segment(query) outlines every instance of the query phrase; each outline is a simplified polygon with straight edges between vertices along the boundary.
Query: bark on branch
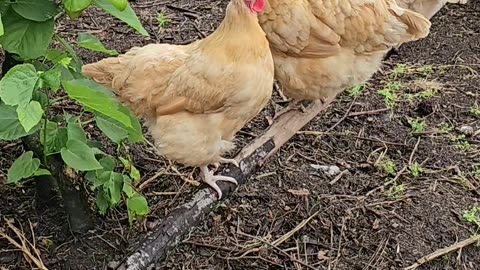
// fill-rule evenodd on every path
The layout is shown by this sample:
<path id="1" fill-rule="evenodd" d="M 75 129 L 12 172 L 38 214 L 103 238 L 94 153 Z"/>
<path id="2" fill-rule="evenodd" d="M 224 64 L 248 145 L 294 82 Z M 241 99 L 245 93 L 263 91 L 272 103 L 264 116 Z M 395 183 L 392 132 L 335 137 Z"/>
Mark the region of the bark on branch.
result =
<path id="1" fill-rule="evenodd" d="M 120 270 L 139 270 L 148 269 L 156 263 L 166 258 L 169 251 L 174 247 L 181 242 L 183 237 L 195 226 L 202 222 L 213 207 L 217 201 L 216 193 L 212 190 L 208 188 L 204 188 L 195 194 L 190 201 L 178 207 L 164 219 L 154 231 L 148 234 L 144 240 L 133 254 L 124 259 L 122 263 L 115 269 Z M 239 186 L 245 183 L 248 178 L 255 173 L 256 170 L 284 144 L 312 119 L 331 104 L 335 97 L 333 97 L 324 103 L 320 102 L 311 103 L 307 108 L 305 113 L 298 111 L 290 111 L 280 116 L 264 133 L 243 149 L 235 158 L 240 163 L 240 168 L 231 165 L 223 169 L 221 173 L 222 175 L 234 177 L 238 180 Z M 224 198 L 230 195 L 234 190 L 236 186 L 225 183 L 219 183 Z"/>

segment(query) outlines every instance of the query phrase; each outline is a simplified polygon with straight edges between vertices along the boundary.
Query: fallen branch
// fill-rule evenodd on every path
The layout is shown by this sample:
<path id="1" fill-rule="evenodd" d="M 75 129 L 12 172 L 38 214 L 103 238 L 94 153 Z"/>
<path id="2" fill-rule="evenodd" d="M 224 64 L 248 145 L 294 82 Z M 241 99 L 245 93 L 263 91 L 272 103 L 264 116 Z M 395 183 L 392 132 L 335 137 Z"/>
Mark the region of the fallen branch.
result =
<path id="1" fill-rule="evenodd" d="M 457 243 L 448 247 L 440 249 L 434 252 L 419 259 L 415 263 L 408 267 L 404 268 L 404 270 L 411 270 L 415 269 L 424 264 L 437 258 L 454 251 L 465 247 L 475 243 L 479 241 L 480 239 L 480 235 L 475 235 L 470 238 Z"/>
<path id="2" fill-rule="evenodd" d="M 177 245 L 190 230 L 204 220 L 217 201 L 217 196 L 215 192 L 209 188 L 204 188 L 199 191 L 186 203 L 173 210 L 153 232 L 149 233 L 134 253 L 127 257 L 123 261 L 116 269 L 121 270 L 142 270 L 148 268 L 157 262 L 165 258 L 170 250 Z M 240 168 L 231 165 L 223 169 L 219 174 L 236 178 L 240 187 L 261 166 L 284 144 L 300 130 L 304 126 L 323 110 L 324 110 L 333 102 L 334 96 L 323 103 L 319 101 L 310 104 L 306 109 L 305 113 L 296 110 L 288 112 L 279 116 L 276 120 L 262 135 L 258 137 L 249 145 L 244 148 L 235 158 L 240 163 Z M 219 183 L 224 198 L 231 194 L 236 187 L 227 183 Z"/>

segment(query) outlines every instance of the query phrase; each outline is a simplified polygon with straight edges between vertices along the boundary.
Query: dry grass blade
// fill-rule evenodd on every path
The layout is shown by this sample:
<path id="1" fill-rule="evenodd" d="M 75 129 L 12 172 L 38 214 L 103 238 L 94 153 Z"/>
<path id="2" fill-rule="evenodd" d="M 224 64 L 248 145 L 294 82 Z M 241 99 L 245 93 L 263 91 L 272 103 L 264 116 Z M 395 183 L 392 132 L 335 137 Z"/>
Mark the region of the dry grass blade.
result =
<path id="1" fill-rule="evenodd" d="M 9 229 L 13 231 L 20 241 L 20 243 L 5 233 L 0 231 L 0 237 L 4 238 L 12 245 L 21 250 L 26 260 L 34 264 L 41 270 L 49 270 L 44 264 L 38 251 L 33 244 L 31 244 L 22 232 L 12 224 L 14 223 L 8 219 L 4 219 L 6 224 Z"/>

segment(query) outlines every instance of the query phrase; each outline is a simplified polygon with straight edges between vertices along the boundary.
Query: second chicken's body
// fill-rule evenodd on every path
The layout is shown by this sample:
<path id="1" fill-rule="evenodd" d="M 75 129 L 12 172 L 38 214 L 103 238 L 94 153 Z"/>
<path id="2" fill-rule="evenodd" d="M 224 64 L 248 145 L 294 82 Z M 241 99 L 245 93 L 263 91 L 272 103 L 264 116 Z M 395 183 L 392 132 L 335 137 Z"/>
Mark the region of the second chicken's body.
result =
<path id="1" fill-rule="evenodd" d="M 267 0 L 264 11 L 259 17 L 260 24 L 266 33 L 274 56 L 275 68 L 275 77 L 282 83 L 284 94 L 296 100 L 311 100 L 322 99 L 337 95 L 346 88 L 353 86 L 370 78 L 380 67 L 382 59 L 388 49 L 401 43 L 425 37 L 429 32 L 430 22 L 420 14 L 398 7 L 394 0 Z"/>

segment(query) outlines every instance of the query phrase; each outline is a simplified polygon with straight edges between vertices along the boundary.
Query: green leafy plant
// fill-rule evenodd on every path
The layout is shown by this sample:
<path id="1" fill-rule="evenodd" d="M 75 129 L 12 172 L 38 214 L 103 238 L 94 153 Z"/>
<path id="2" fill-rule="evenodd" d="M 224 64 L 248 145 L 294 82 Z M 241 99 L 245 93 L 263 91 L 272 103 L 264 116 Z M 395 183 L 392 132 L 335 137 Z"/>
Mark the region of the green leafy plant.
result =
<path id="1" fill-rule="evenodd" d="M 427 125 L 426 125 L 425 121 L 417 118 L 409 118 L 411 117 L 407 118 L 407 122 L 408 122 L 412 130 L 412 131 L 417 133 L 425 131 Z"/>
<path id="2" fill-rule="evenodd" d="M 442 123 L 439 128 L 438 131 L 441 134 L 446 134 L 450 133 L 453 129 L 453 127 L 452 127 L 447 123 Z"/>
<path id="3" fill-rule="evenodd" d="M 465 210 L 463 213 L 463 218 L 468 222 L 474 225 L 478 228 L 480 228 L 480 219 L 478 215 L 479 208 L 477 207 L 473 207 L 469 210 Z"/>
<path id="4" fill-rule="evenodd" d="M 469 110 L 470 114 L 471 114 L 476 117 L 480 118 L 480 106 L 476 105 L 473 106 L 469 108 L 471 109 Z"/>
<path id="5" fill-rule="evenodd" d="M 458 136 L 453 135 L 450 137 L 450 141 L 455 144 L 456 148 L 465 152 L 467 152 L 471 150 L 471 146 L 469 142 L 467 141 L 466 136 L 465 134 L 459 134 L 461 135 L 456 135 Z"/>
<path id="6" fill-rule="evenodd" d="M 396 167 L 393 161 L 387 158 L 386 158 L 382 160 L 375 165 L 379 171 L 380 171 L 384 173 L 388 176 L 395 176 L 396 174 Z"/>
<path id="7" fill-rule="evenodd" d="M 170 19 L 169 18 L 164 15 L 166 14 L 160 13 L 157 16 L 157 21 L 160 28 L 162 28 L 169 24 L 170 23 Z"/>
<path id="8" fill-rule="evenodd" d="M 399 77 L 400 77 L 404 76 L 406 72 L 409 68 L 406 64 L 397 64 L 393 69 L 390 74 L 390 77 L 395 80 L 396 79 Z"/>
<path id="9" fill-rule="evenodd" d="M 89 181 L 96 194 L 96 203 L 101 214 L 105 214 L 108 209 L 116 206 L 125 199 L 131 223 L 137 217 L 144 216 L 148 211 L 148 206 L 144 197 L 134 189 L 140 180 L 140 173 L 132 164 L 124 143 L 138 143 L 143 141 L 141 126 L 137 119 L 123 106 L 116 100 L 111 92 L 99 85 L 84 78 L 80 72 L 82 65 L 70 44 L 54 33 L 54 21 L 60 16 L 62 8 L 71 19 L 77 19 L 89 6 L 94 5 L 129 25 L 143 35 L 149 36 L 126 0 L 0 0 L 0 43 L 3 49 L 21 64 L 13 65 L 0 81 L 0 140 L 15 140 L 35 135 L 41 148 L 41 154 L 29 151 L 24 153 L 14 161 L 7 174 L 7 183 L 16 184 L 39 175 L 51 175 L 51 170 L 49 160 L 50 156 L 59 156 L 68 167 L 78 172 L 86 172 L 85 178 Z M 95 122 L 97 126 L 117 147 L 118 160 L 102 151 L 100 143 L 87 138 L 84 128 L 89 122 Z M 94 51 L 112 55 L 119 54 L 114 50 L 108 50 L 93 34 L 79 33 L 77 42 L 78 46 Z M 79 111 L 54 115 L 53 111 L 63 110 L 58 102 L 66 99 L 75 100 L 82 107 Z M 49 49 L 55 42 L 62 49 Z"/>
<path id="10" fill-rule="evenodd" d="M 393 108 L 398 97 L 395 93 L 396 90 L 397 92 L 400 88 L 400 84 L 397 82 L 388 82 L 385 88 L 379 91 L 378 90 L 378 94 L 384 97 L 385 103 L 388 108 Z"/>
<path id="11" fill-rule="evenodd" d="M 421 167 L 421 165 L 415 162 L 408 167 L 410 172 L 413 177 L 418 177 L 422 175 L 425 171 L 423 167 Z"/>
<path id="12" fill-rule="evenodd" d="M 395 200 L 399 199 L 403 196 L 405 189 L 404 185 L 402 184 L 396 184 L 392 186 L 391 186 L 388 191 L 387 196 L 391 199 Z"/>
<path id="13" fill-rule="evenodd" d="M 422 66 L 416 69 L 416 72 L 418 72 L 425 76 L 427 76 L 429 74 L 433 73 L 433 66 L 431 65 L 425 65 L 423 66 Z"/>
<path id="14" fill-rule="evenodd" d="M 347 89 L 347 93 L 351 96 L 359 96 L 361 93 L 365 88 L 365 83 L 362 83 L 358 85 Z"/>

